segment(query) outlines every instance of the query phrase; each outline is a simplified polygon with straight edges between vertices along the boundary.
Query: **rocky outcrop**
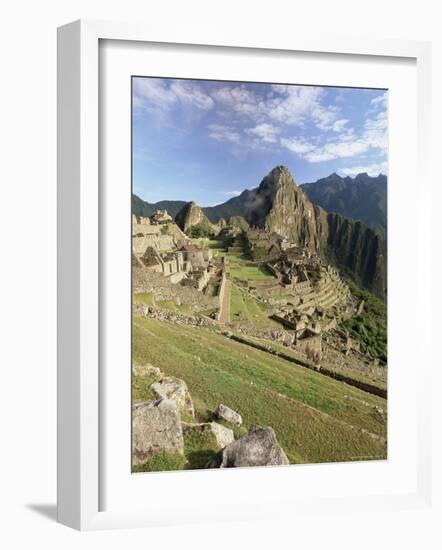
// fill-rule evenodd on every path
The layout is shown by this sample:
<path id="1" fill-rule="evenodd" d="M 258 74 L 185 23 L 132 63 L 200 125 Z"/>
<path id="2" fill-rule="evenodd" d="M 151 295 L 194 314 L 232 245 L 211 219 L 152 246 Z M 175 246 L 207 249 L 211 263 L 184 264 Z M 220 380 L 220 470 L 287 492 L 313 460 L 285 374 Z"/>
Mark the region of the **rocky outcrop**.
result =
<path id="1" fill-rule="evenodd" d="M 239 439 L 231 443 L 219 452 L 210 462 L 207 467 L 210 468 L 222 468 L 239 467 L 260 466 L 283 465 L 289 464 L 287 457 L 278 443 L 273 429 L 269 427 L 254 427 Z"/>
<path id="2" fill-rule="evenodd" d="M 208 229 L 213 228 L 212 224 L 206 216 L 203 211 L 196 203 L 192 201 L 186 204 L 177 214 L 175 218 L 175 221 L 178 226 L 184 233 L 188 233 L 191 227 L 198 225 L 202 225 Z"/>
<path id="3" fill-rule="evenodd" d="M 320 241 L 317 234 L 317 230 L 314 207 L 307 197 L 295 183 L 288 169 L 283 166 L 277 166 L 261 181 L 256 194 L 256 206 L 250 217 L 251 226 L 264 227 L 267 231 L 277 233 L 295 244 L 307 247 L 316 252 L 320 252 Z"/>
<path id="4" fill-rule="evenodd" d="M 184 442 L 180 414 L 176 402 L 172 400 L 162 399 L 163 400 L 150 401 L 135 403 L 132 408 L 132 461 L 133 465 L 141 465 L 154 455 L 160 452 L 180 453 L 184 454 Z"/>
<path id="5" fill-rule="evenodd" d="M 202 433 L 209 432 L 214 436 L 218 449 L 222 449 L 234 441 L 234 432 L 230 429 L 215 422 L 211 422 L 195 424 L 188 423 L 182 422 L 183 432 L 185 436 L 190 433 Z"/>
<path id="6" fill-rule="evenodd" d="M 193 403 L 186 384 L 183 380 L 173 377 L 166 377 L 157 382 L 156 382 L 150 386 L 150 390 L 153 392 L 154 396 L 158 399 L 174 400 L 177 404 L 178 408 L 181 413 L 186 413 L 193 417 L 195 415 Z"/>
<path id="7" fill-rule="evenodd" d="M 242 422 L 242 416 L 236 412 L 232 409 L 220 403 L 214 412 L 215 417 L 223 420 L 233 425 L 237 426 L 241 426 Z"/>
<path id="8" fill-rule="evenodd" d="M 163 377 L 163 373 L 159 368 L 147 363 L 148 364 L 140 365 L 134 364 L 132 368 L 132 372 L 134 376 L 143 378 L 147 378 L 160 379 Z"/>

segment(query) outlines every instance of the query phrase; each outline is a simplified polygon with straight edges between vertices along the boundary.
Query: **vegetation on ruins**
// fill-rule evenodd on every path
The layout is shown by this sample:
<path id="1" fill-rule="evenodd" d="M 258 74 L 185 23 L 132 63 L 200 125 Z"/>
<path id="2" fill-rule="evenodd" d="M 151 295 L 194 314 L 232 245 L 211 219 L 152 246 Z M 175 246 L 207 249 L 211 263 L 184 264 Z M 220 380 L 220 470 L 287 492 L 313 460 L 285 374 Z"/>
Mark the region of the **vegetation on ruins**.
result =
<path id="1" fill-rule="evenodd" d="M 350 335 L 361 342 L 372 357 L 379 359 L 385 364 L 387 361 L 387 309 L 385 303 L 372 294 L 360 288 L 353 282 L 349 279 L 348 283 L 354 296 L 360 301 L 364 301 L 363 311 L 358 315 L 346 320 L 342 322 L 341 326 L 349 331 Z"/>
<path id="2" fill-rule="evenodd" d="M 215 236 L 215 232 L 212 226 L 203 222 L 197 224 L 190 227 L 187 232 L 188 236 L 192 238 L 211 238 Z"/>
<path id="3" fill-rule="evenodd" d="M 267 250 L 264 246 L 255 246 L 251 252 L 252 258 L 257 261 L 264 260 L 267 256 L 268 255 Z"/>

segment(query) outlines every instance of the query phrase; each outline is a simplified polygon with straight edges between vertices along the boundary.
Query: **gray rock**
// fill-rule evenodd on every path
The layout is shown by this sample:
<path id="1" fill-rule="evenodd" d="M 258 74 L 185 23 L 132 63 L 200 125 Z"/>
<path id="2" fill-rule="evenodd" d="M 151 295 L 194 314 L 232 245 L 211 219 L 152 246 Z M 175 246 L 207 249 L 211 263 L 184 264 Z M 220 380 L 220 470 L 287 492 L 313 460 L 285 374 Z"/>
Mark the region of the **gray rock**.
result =
<path id="1" fill-rule="evenodd" d="M 224 420 L 236 426 L 241 426 L 242 422 L 242 417 L 236 412 L 230 408 L 220 403 L 214 412 L 216 418 Z"/>
<path id="2" fill-rule="evenodd" d="M 277 441 L 274 431 L 271 427 L 258 427 L 253 428 L 239 439 L 228 445 L 218 453 L 206 467 L 211 468 L 247 467 L 252 466 L 285 465 L 289 464 L 287 457 Z"/>
<path id="3" fill-rule="evenodd" d="M 163 374 L 159 368 L 148 363 L 144 365 L 138 365 L 134 364 L 132 368 L 132 372 L 134 376 L 141 377 L 145 377 L 157 379 L 161 379 L 163 376 Z"/>
<path id="4" fill-rule="evenodd" d="M 150 388 L 156 398 L 170 399 L 176 401 L 178 407 L 181 412 L 185 412 L 194 417 L 194 408 L 192 400 L 186 384 L 183 380 L 173 377 L 164 377 L 162 380 L 151 385 Z"/>
<path id="5" fill-rule="evenodd" d="M 155 401 L 147 401 L 134 404 L 132 408 L 132 461 L 133 465 L 141 465 L 148 459 L 159 452 L 184 453 L 184 441 L 180 415 L 176 401 L 163 399 Z"/>
<path id="6" fill-rule="evenodd" d="M 210 425 L 212 432 L 214 435 L 218 445 L 220 449 L 221 449 L 228 445 L 234 441 L 234 433 L 231 429 L 221 425 L 215 422 L 211 422 Z"/>

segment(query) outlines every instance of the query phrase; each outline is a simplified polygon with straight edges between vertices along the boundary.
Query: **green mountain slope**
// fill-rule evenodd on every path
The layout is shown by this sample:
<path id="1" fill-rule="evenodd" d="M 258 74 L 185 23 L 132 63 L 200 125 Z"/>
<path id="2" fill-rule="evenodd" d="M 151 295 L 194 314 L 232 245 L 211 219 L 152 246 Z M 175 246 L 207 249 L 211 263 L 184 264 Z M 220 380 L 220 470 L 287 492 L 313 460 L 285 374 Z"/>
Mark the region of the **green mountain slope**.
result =
<path id="1" fill-rule="evenodd" d="M 335 173 L 327 177 L 320 179 L 315 182 L 303 184 L 301 187 L 312 202 L 322 207 L 328 212 L 336 212 L 363 222 L 379 233 L 382 237 L 386 239 L 387 229 L 387 177 L 381 174 L 376 177 L 371 177 L 365 173 L 358 174 L 355 178 L 347 177 L 341 177 Z"/>

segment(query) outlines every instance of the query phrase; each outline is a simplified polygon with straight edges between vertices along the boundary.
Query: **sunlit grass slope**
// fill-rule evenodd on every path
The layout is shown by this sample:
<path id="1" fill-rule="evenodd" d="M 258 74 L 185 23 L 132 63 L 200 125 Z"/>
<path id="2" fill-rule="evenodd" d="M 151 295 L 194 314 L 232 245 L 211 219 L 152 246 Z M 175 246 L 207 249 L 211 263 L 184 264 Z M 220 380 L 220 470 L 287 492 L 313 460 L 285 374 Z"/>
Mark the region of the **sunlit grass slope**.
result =
<path id="1" fill-rule="evenodd" d="M 198 421 L 210 420 L 212 411 L 221 402 L 235 409 L 243 416 L 245 429 L 255 424 L 272 426 L 291 463 L 301 463 L 377 459 L 386 458 L 386 447 L 382 440 L 386 435 L 386 400 L 374 396 L 264 352 L 233 341 L 211 329 L 180 326 L 146 318 L 134 317 L 133 336 L 133 358 L 136 363 L 149 362 L 158 367 L 166 374 L 180 377 L 186 381 L 193 399 Z M 137 399 L 151 399 L 148 386 L 136 385 Z"/>

